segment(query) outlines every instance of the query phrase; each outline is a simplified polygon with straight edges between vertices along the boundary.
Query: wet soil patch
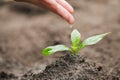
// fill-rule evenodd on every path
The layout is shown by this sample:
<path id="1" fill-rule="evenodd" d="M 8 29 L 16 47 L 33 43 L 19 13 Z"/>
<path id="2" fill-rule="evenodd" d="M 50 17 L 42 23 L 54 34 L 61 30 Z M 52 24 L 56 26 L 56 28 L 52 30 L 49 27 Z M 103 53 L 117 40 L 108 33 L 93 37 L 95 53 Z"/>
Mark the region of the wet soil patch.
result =
<path id="1" fill-rule="evenodd" d="M 0 80 L 13 80 L 14 79 L 15 80 L 19 78 L 14 75 L 15 74 L 9 73 L 7 73 L 3 71 L 4 72 L 0 72 Z"/>
<path id="2" fill-rule="evenodd" d="M 55 62 L 47 66 L 43 72 L 35 74 L 36 73 L 29 73 L 29 72 L 23 75 L 24 76 L 20 79 L 23 80 L 49 80 L 47 79 L 52 80 L 104 80 L 105 78 L 105 73 L 102 68 L 102 67 L 99 66 L 99 67 L 94 63 L 87 62 L 84 58 L 78 55 L 71 55 L 67 54 L 67 55 L 60 57 L 59 60 L 58 60 Z M 27 75 L 28 74 L 30 75 Z"/>

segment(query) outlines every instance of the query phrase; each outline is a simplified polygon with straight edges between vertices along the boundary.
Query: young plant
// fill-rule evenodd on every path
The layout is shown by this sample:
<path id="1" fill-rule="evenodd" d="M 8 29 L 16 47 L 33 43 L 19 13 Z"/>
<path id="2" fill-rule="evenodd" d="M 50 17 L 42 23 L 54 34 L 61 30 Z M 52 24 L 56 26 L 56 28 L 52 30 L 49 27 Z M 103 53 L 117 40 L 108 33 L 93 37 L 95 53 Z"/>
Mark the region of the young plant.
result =
<path id="1" fill-rule="evenodd" d="M 71 34 L 71 38 L 72 46 L 70 47 L 65 46 L 67 45 L 61 45 L 63 44 L 60 45 L 50 46 L 44 49 L 42 52 L 43 55 L 48 56 L 54 54 L 55 52 L 62 51 L 68 51 L 72 53 L 73 55 L 77 55 L 78 51 L 79 51 L 84 48 L 84 47 L 89 45 L 93 45 L 97 43 L 101 40 L 107 35 L 110 33 L 108 33 L 102 34 L 87 38 L 87 39 L 82 42 L 80 42 L 81 38 L 81 34 L 75 29 L 74 29 Z"/>

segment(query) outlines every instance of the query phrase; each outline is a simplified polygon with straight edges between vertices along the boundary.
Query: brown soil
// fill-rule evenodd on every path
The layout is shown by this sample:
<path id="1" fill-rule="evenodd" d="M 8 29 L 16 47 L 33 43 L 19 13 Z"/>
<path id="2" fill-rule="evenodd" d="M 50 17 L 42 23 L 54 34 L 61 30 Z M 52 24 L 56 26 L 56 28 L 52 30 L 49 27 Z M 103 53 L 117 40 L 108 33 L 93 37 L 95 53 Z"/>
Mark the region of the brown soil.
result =
<path id="1" fill-rule="evenodd" d="M 96 67 L 95 64 L 91 64 L 85 61 L 84 58 L 81 57 L 77 55 L 78 56 L 68 55 L 61 57 L 60 59 L 50 65 L 47 66 L 45 70 L 41 73 L 36 73 L 38 74 L 32 73 L 29 75 L 28 76 L 29 72 L 25 74 L 21 80 L 30 80 L 28 79 L 33 80 L 49 80 L 47 79 L 52 80 L 100 80 L 105 79 L 104 76 L 105 76 L 101 69 L 103 68 L 99 67 Z"/>
<path id="2" fill-rule="evenodd" d="M 77 79 L 77 78 L 82 76 L 82 79 L 85 80 L 84 77 L 87 78 L 94 78 L 94 80 L 100 79 L 105 80 L 120 80 L 120 1 L 118 0 L 78 0 L 72 1 L 74 0 L 69 0 L 70 3 L 74 6 L 75 10 L 75 14 L 74 14 L 76 21 L 74 25 L 73 24 L 73 28 L 76 28 L 81 32 L 82 36 L 82 40 L 88 37 L 93 35 L 107 32 L 111 32 L 112 33 L 106 37 L 108 38 L 106 38 L 99 43 L 93 46 L 89 46 L 84 49 L 80 52 L 80 55 L 86 58 L 85 62 L 79 62 L 80 60 L 81 61 L 82 57 L 79 58 L 78 62 L 73 63 L 66 61 L 64 57 L 59 59 L 57 63 L 54 61 L 64 54 L 65 53 L 60 53 L 60 52 L 48 57 L 45 57 L 40 54 L 42 49 L 49 45 L 62 44 L 71 45 L 69 36 L 72 30 L 73 29 L 70 29 L 68 24 L 67 24 L 59 17 L 50 12 L 37 8 L 37 7 L 26 4 L 20 3 L 7 3 L 3 1 L 5 0 L 1 0 L 0 3 L 0 80 L 16 80 L 22 76 L 22 78 L 31 78 L 34 80 L 33 78 L 42 78 L 37 80 L 45 79 L 46 72 L 48 75 L 49 73 L 48 77 L 56 80 L 57 76 L 61 78 L 57 79 L 59 80 L 63 78 L 67 78 L 68 79 L 73 78 Z M 79 56 L 75 58 L 71 56 L 73 59 L 77 60 Z M 89 70 L 93 72 L 89 75 Z M 54 71 L 53 75 L 52 73 L 47 71 Z M 58 65 L 56 64 L 60 63 L 57 68 L 55 65 Z M 70 61 L 71 60 L 70 56 L 65 58 L 70 58 Z M 77 71 L 79 72 L 75 74 L 74 72 Z M 35 75 L 31 77 L 28 76 L 31 75 Z M 44 67 L 48 64 L 47 68 Z M 69 74 L 70 71 L 73 74 Z M 66 65 L 66 64 L 67 62 L 69 66 Z M 64 67 L 60 65 L 65 65 Z M 74 75 L 70 77 L 69 78 L 70 75 Z M 43 77 L 39 76 L 43 75 Z M 85 67 L 82 66 L 87 66 Z M 55 73 L 60 73 L 58 74 Z M 59 67 L 60 66 L 60 70 Z"/>

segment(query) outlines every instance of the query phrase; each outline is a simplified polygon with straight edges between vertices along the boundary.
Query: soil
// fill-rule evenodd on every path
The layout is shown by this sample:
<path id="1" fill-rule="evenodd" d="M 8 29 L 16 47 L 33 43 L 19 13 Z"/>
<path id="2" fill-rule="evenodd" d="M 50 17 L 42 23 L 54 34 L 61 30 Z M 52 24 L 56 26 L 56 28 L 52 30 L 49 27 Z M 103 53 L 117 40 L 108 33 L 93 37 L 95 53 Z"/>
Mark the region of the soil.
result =
<path id="1" fill-rule="evenodd" d="M 74 55 L 76 56 L 71 55 L 68 55 L 64 56 L 60 58 L 58 58 L 60 59 L 50 65 L 46 66 L 45 70 L 43 72 L 35 74 L 36 73 L 31 73 L 32 74 L 28 75 L 29 73 L 26 73 L 21 80 L 49 80 L 47 79 L 52 80 L 100 80 L 104 79 L 104 72 L 102 72 L 102 68 L 100 67 L 96 67 L 95 64 L 91 64 L 85 61 L 83 57 L 79 57 L 81 56 L 77 55 L 78 56 Z"/>
<path id="2" fill-rule="evenodd" d="M 25 80 L 29 79 L 34 80 L 86 80 L 120 80 L 120 1 L 118 0 L 78 0 L 74 1 L 72 0 L 68 0 L 69 3 L 74 7 L 75 11 L 74 15 L 76 20 L 75 25 L 74 23 L 73 28 L 76 28 L 81 32 L 82 36 L 82 41 L 86 38 L 90 36 L 98 34 L 107 32 L 111 32 L 111 34 L 109 35 L 103 40 L 99 43 L 93 46 L 89 46 L 83 49 L 79 54 L 81 56 L 74 56 L 70 55 L 62 56 L 68 53 L 60 52 L 48 57 L 45 57 L 40 54 L 42 50 L 46 47 L 50 45 L 63 44 L 70 46 L 71 45 L 70 38 L 70 34 L 72 30 L 66 22 L 56 15 L 50 12 L 29 4 L 12 2 L 8 3 L 3 1 L 5 0 L 1 0 L 0 3 L 0 80 L 21 80 L 19 79 Z"/>

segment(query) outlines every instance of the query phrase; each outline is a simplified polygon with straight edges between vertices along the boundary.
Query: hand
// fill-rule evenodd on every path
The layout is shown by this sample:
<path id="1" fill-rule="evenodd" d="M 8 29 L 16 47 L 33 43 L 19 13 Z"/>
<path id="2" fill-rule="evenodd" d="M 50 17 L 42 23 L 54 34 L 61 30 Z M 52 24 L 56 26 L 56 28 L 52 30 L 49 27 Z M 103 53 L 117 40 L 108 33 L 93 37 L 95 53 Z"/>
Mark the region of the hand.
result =
<path id="1" fill-rule="evenodd" d="M 31 3 L 38 6 L 49 10 L 59 15 L 65 19 L 68 23 L 72 24 L 74 22 L 74 18 L 72 14 L 73 14 L 74 11 L 72 7 L 69 3 L 64 0 L 17 0 L 15 1 L 19 1 Z"/>

